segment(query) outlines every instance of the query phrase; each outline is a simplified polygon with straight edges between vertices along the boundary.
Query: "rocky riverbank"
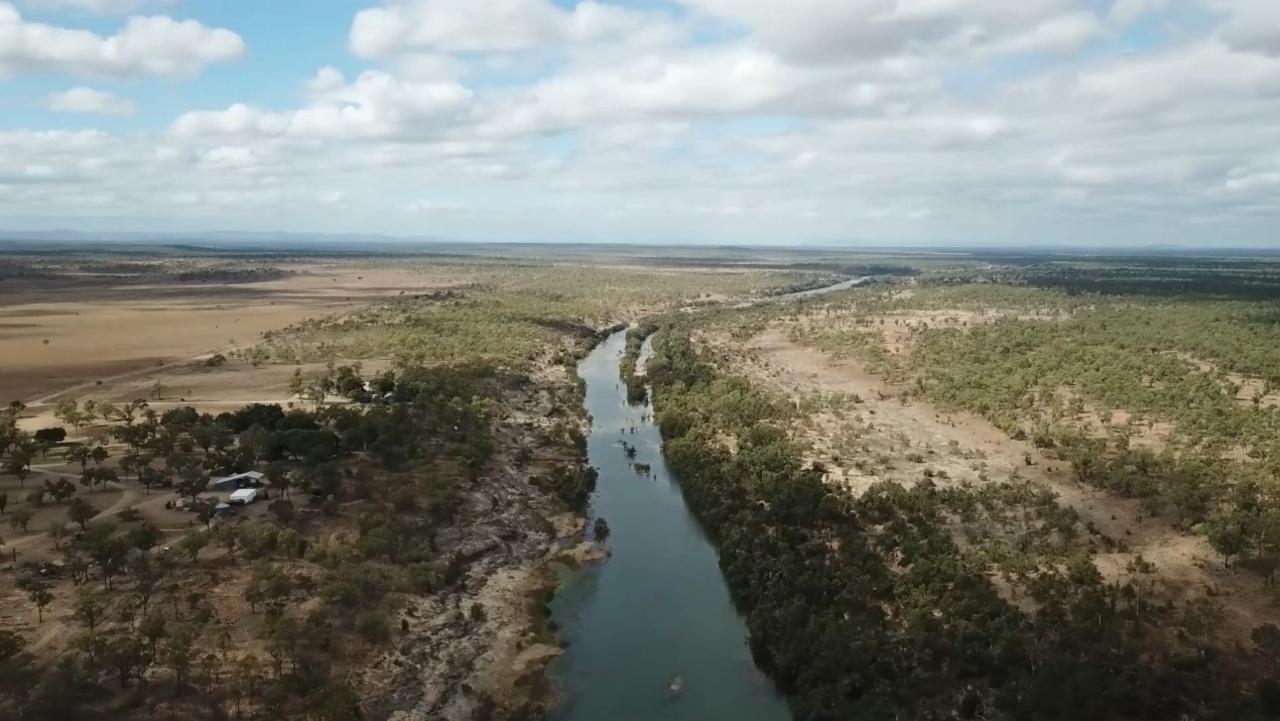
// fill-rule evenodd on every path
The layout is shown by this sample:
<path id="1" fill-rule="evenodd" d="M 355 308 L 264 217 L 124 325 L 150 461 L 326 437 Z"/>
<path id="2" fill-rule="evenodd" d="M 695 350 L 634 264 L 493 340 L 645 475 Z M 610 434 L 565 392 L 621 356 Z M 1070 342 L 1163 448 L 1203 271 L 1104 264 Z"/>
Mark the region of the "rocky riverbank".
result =
<path id="1" fill-rule="evenodd" d="M 441 556 L 454 559 L 461 577 L 436 593 L 406 596 L 392 628 L 397 636 L 390 649 L 371 660 L 366 669 L 352 670 L 366 692 L 368 717 L 398 721 L 469 721 L 475 719 L 527 719 L 543 717 L 555 700 L 546 667 L 562 652 L 547 619 L 545 605 L 556 587 L 555 563 L 586 563 L 601 556 L 600 548 L 584 540 L 585 520 L 532 481 L 553 468 L 585 463 L 585 456 L 573 437 L 585 428 L 581 401 L 564 367 L 551 368 L 510 393 L 495 435 L 499 446 L 488 471 L 467 490 L 455 523 L 436 537 Z"/>

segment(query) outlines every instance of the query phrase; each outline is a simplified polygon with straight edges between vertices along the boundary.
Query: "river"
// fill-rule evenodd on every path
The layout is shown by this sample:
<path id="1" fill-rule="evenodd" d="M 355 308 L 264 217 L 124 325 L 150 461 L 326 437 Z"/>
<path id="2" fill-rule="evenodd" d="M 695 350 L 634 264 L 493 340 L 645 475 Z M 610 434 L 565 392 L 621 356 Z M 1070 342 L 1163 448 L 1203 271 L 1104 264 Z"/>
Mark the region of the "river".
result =
<path id="1" fill-rule="evenodd" d="M 592 503 L 592 516 L 606 518 L 611 531 L 607 544 L 612 557 L 568 578 L 550 606 L 568 649 L 553 669 L 567 701 L 554 721 L 783 721 L 792 717 L 785 701 L 755 665 L 747 644 L 748 632 L 732 601 L 718 565 L 717 552 L 685 504 L 680 488 L 664 462 L 660 432 L 652 420 L 652 407 L 629 405 L 619 375 L 619 362 L 625 346 L 625 330 L 611 335 L 579 365 L 578 373 L 586 382 L 586 408 L 592 419 L 588 445 L 589 462 L 599 471 L 598 487 Z M 870 279 L 858 278 L 822 288 L 753 301 L 737 307 L 807 298 L 859 286 Z M 683 688 L 676 694 L 668 686 L 678 673 Z M 635 448 L 635 459 L 627 457 L 626 445 Z M 648 474 L 637 470 L 636 464 L 649 466 Z M 640 363 L 648 357 L 647 342 Z"/>
<path id="2" fill-rule="evenodd" d="M 593 420 L 588 445 L 589 462 L 600 472 L 592 513 L 606 519 L 612 531 L 607 543 L 612 557 L 572 577 L 552 601 L 552 614 L 568 647 L 554 670 L 568 701 L 556 721 L 778 721 L 791 718 L 786 703 L 754 664 L 748 647 L 746 628 L 731 602 L 715 550 L 684 503 L 680 488 L 663 461 L 661 439 L 649 406 L 629 406 L 617 369 L 625 343 L 625 332 L 614 333 L 578 366 L 586 385 L 586 407 Z M 635 463 L 650 465 L 649 475 L 638 472 L 624 450 L 624 441 L 636 449 Z M 676 673 L 683 679 L 683 690 L 673 694 L 667 686 Z"/>

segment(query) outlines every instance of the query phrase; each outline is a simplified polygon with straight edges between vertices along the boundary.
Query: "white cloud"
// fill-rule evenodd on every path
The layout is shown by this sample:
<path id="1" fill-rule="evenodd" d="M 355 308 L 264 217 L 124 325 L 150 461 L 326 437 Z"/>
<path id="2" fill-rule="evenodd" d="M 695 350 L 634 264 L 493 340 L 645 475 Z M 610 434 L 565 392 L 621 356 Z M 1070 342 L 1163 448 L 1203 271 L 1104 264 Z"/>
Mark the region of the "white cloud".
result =
<path id="1" fill-rule="evenodd" d="M 45 102 L 48 108 L 56 112 L 106 115 L 133 115 L 136 111 L 135 103 L 130 99 L 107 92 L 85 87 L 77 87 L 50 95 Z"/>
<path id="2" fill-rule="evenodd" d="M 50 10 L 70 10 L 88 12 L 96 14 L 120 14 L 134 12 L 145 6 L 172 5 L 176 0 L 27 0 L 24 4 L 34 8 Z"/>
<path id="3" fill-rule="evenodd" d="M 365 57 L 377 57 L 400 53 L 514 52 L 610 43 L 638 46 L 660 45 L 672 42 L 682 34 L 664 14 L 646 12 L 590 1 L 578 3 L 571 9 L 565 9 L 548 0 L 392 0 L 381 7 L 364 10 L 356 15 L 350 34 L 350 47 L 356 54 Z"/>
<path id="4" fill-rule="evenodd" d="M 1011 52 L 1071 50 L 1094 35 L 1094 23 L 1083 16 L 1093 14 L 1071 0 L 1023 0 L 1013 3 L 1002 0 L 682 0 L 692 8 L 747 30 L 761 45 L 784 56 L 814 62 L 829 62 L 919 53 L 950 48 Z"/>
<path id="5" fill-rule="evenodd" d="M 1221 31 L 1222 38 L 1233 47 L 1244 50 L 1280 56 L 1280 9 L 1274 0 L 1210 0 L 1212 4 L 1227 14 L 1227 19 Z"/>
<path id="6" fill-rule="evenodd" d="M 455 125 L 467 118 L 473 96 L 472 91 L 457 83 L 418 82 L 404 81 L 384 72 L 367 70 L 349 85 L 336 69 L 324 68 L 306 85 L 312 96 L 311 104 L 296 110 L 283 112 L 268 111 L 238 103 L 223 111 L 193 111 L 181 115 L 170 127 L 170 135 L 181 138 L 196 138 L 208 136 L 286 136 L 295 138 L 372 139 L 430 137 L 440 128 Z"/>
<path id="7" fill-rule="evenodd" d="M 20 72 L 65 73 L 77 75 L 123 77 L 145 75 L 178 76 L 194 74 L 209 64 L 237 58 L 245 52 L 244 42 L 237 34 L 227 29 L 211 28 L 192 20 L 178 21 L 166 16 L 136 16 L 129 18 L 116 34 L 105 38 L 92 32 L 26 21 L 12 4 L 0 2 L 0 77 Z"/>
<path id="8" fill-rule="evenodd" d="M 1084 101 L 1099 103 L 1101 112 L 1121 116 L 1143 116 L 1174 110 L 1207 97 L 1243 99 L 1280 96 L 1280 60 L 1249 53 L 1238 52 L 1216 40 L 1207 40 L 1152 55 L 1128 58 L 1082 74 L 1076 86 Z"/>
<path id="9" fill-rule="evenodd" d="M 679 0 L 621 7 L 618 0 L 570 4 L 547 0 L 388 0 L 354 18 L 348 42 L 367 64 L 346 72 L 329 65 L 295 81 L 303 100 L 182 112 L 164 133 L 0 134 L 0 213 L 70 217 L 105 213 L 159 216 L 157 222 L 420 233 L 426 218 L 432 234 L 453 237 L 796 242 L 819 240 L 967 242 L 1268 240 L 1280 219 L 1280 124 L 1280 55 L 1270 53 L 1266 23 L 1250 0 L 1023 0 Z M 1164 32 L 1151 46 L 1133 46 L 1126 28 L 1144 17 Z M 1211 14 L 1186 12 L 1193 2 Z"/>

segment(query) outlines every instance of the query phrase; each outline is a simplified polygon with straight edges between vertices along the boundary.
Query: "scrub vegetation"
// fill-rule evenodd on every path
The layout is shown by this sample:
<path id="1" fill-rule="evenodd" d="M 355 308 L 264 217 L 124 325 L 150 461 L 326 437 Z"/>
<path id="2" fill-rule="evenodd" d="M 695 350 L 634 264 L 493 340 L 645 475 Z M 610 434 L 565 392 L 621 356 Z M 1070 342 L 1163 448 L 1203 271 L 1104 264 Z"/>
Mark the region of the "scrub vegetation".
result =
<path id="1" fill-rule="evenodd" d="M 687 499 L 718 543 L 726 579 L 748 623 L 757 658 L 790 697 L 798 719 L 889 718 L 1240 718 L 1272 710 L 1274 685 L 1262 686 L 1259 695 L 1235 693 L 1205 641 L 1214 622 L 1212 606 L 1186 609 L 1187 623 L 1205 631 L 1189 641 L 1191 649 L 1152 658 L 1144 641 L 1170 609 L 1151 609 L 1138 584 L 1106 583 L 1090 558 L 1089 532 L 1049 496 L 1013 482 L 941 488 L 928 479 L 909 487 L 885 481 L 855 497 L 825 483 L 823 471 L 804 461 L 803 447 L 787 431 L 798 411 L 791 401 L 721 368 L 691 343 L 688 329 L 672 325 L 658 334 L 649 370 L 669 461 L 680 477 Z M 993 566 L 1021 560 L 1031 612 L 1004 598 L 987 574 Z M 988 537 L 986 545 L 971 546 L 958 539 L 957 526 L 984 527 L 988 536 L 1013 528 L 1012 517 L 1022 531 L 1006 554 Z"/>
<path id="2" fill-rule="evenodd" d="M 106 382 L 80 384 L 27 405 L 17 399 L 0 418 L 0 519 L 5 520 L 3 600 L 9 611 L 0 624 L 0 716 L 28 719 L 83 718 L 378 718 L 400 711 L 421 718 L 486 714 L 509 718 L 541 715 L 552 699 L 543 671 L 559 651 L 538 608 L 554 581 L 548 562 L 567 554 L 573 564 L 593 557 L 584 514 L 596 479 L 585 463 L 583 403 L 573 366 L 606 329 L 648 313 L 757 296 L 818 276 L 811 271 L 646 267 L 640 268 L 491 258 L 363 257 L 356 261 L 310 257 L 187 256 L 156 253 L 12 255 L 3 263 L 18 318 L 61 317 L 59 304 L 88 291 L 105 307 L 132 290 L 191 303 L 224 298 L 272 305 L 298 282 L 323 299 L 355 291 L 368 302 L 266 332 L 258 343 L 227 347 Z M 255 403 L 218 403 L 218 378 L 240 389 L 243 376 L 288 377 L 293 378 Z M 230 488 L 212 488 L 211 480 L 245 471 L 263 473 L 255 503 L 227 505 Z M 179 394 L 206 396 L 193 405 L 175 399 Z M 227 290 L 240 283 L 258 283 L 253 291 Z"/>
<path id="3" fill-rule="evenodd" d="M 1269 262 L 1116 258 L 1044 263 L 1044 258 L 991 258 L 990 266 L 929 264 L 853 290 L 796 303 L 710 312 L 663 326 L 649 371 L 669 456 L 696 511 L 717 539 L 727 579 L 749 623 L 757 656 L 792 699 L 797 718 L 1261 718 L 1280 713 L 1277 669 L 1268 662 L 1278 609 L 1271 579 L 1280 560 L 1280 399 L 1277 265 Z"/>

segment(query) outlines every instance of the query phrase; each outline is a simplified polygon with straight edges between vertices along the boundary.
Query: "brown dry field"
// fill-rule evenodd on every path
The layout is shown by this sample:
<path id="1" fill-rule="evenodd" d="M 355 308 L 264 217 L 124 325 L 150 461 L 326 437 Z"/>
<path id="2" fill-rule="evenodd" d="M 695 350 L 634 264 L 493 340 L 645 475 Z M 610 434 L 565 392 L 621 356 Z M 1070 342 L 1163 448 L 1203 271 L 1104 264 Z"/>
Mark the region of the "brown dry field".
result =
<path id="1" fill-rule="evenodd" d="M 311 264 L 284 267 L 298 273 L 283 279 L 258 283 L 226 284 L 173 282 L 161 285 L 99 284 L 70 281 L 9 282 L 0 287 L 0 400 L 46 401 L 61 392 L 96 390 L 98 381 L 126 380 L 129 375 L 172 364 L 183 364 L 201 356 L 254 344 L 264 331 L 278 329 L 298 321 L 386 300 L 404 293 L 424 292 L 465 282 L 462 278 L 451 278 L 447 268 L 362 268 L 357 265 Z"/>

